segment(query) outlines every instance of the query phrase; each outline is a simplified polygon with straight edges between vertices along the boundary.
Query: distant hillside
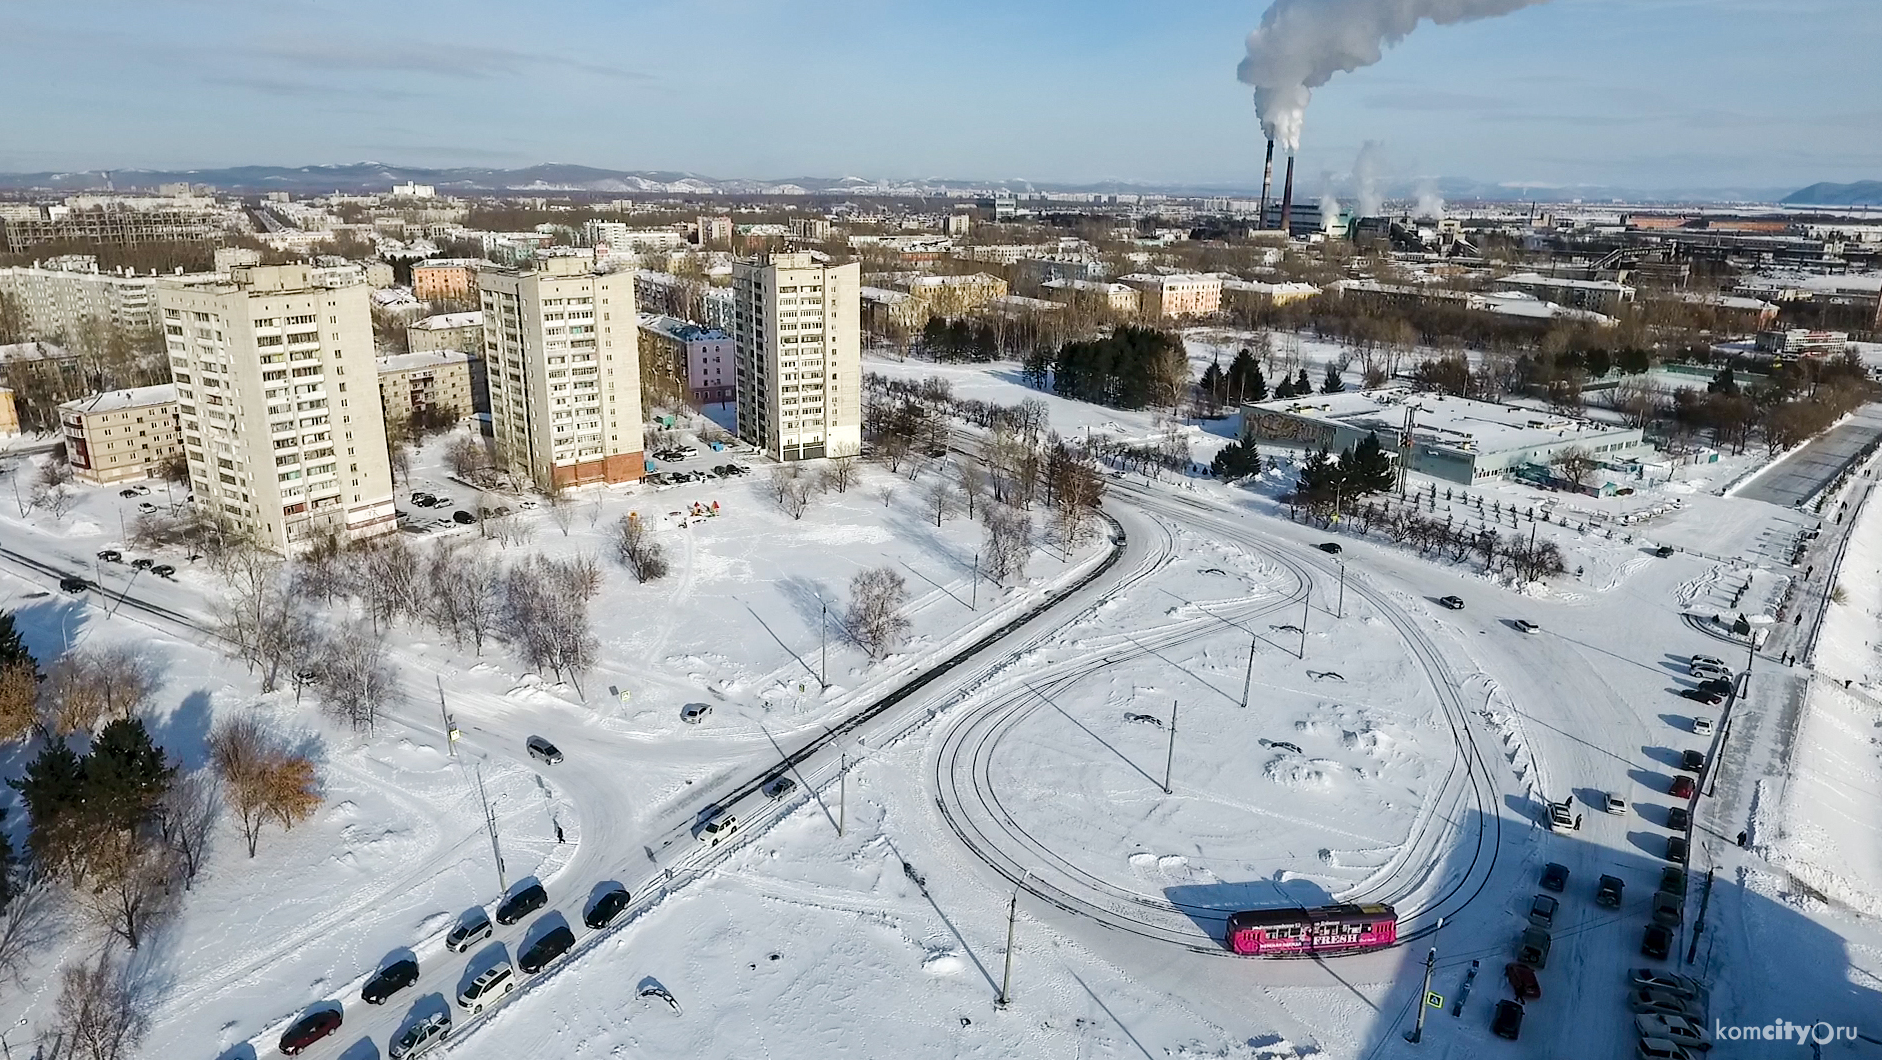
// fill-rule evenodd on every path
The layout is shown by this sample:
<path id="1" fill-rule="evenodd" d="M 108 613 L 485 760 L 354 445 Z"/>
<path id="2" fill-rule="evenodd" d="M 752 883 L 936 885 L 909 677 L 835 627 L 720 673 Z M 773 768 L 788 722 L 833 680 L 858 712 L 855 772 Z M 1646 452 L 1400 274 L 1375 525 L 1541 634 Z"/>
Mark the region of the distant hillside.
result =
<path id="1" fill-rule="evenodd" d="M 1780 200 L 1782 204 L 1798 204 L 1835 206 L 1882 205 L 1882 181 L 1866 180 L 1847 184 L 1817 183 L 1793 193 Z"/>

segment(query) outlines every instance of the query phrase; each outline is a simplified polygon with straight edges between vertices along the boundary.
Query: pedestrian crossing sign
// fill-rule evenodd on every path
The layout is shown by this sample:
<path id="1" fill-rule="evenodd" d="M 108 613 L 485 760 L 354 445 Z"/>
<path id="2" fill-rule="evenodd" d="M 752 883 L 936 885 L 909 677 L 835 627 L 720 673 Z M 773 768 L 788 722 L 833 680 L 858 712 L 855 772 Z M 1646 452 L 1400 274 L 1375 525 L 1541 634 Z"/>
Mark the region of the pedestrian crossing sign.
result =
<path id="1" fill-rule="evenodd" d="M 1430 1007 L 1437 1008 L 1441 1008 L 1445 1007 L 1445 998 L 1436 992 L 1427 992 L 1425 999 L 1426 1004 Z"/>

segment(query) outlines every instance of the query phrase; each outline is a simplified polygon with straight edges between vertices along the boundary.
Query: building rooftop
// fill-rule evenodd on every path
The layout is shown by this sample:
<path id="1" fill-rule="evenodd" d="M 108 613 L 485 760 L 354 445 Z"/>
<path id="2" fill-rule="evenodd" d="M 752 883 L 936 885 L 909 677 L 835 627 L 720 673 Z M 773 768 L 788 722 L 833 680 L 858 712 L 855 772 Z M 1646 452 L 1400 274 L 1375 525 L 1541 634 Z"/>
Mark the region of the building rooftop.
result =
<path id="1" fill-rule="evenodd" d="M 874 302 L 886 304 L 897 304 L 909 301 L 914 297 L 906 292 L 877 287 L 866 286 L 859 288 L 859 297 L 864 301 Z"/>
<path id="2" fill-rule="evenodd" d="M 151 386 L 103 392 L 63 403 L 58 406 L 61 412 L 72 412 L 86 415 L 173 403 L 177 401 L 175 384 L 161 384 Z"/>
<path id="3" fill-rule="evenodd" d="M 74 356 L 64 348 L 52 343 L 36 341 L 8 344 L 0 344 L 0 362 L 38 360 L 59 360 Z"/>
<path id="4" fill-rule="evenodd" d="M 730 336 L 718 329 L 708 328 L 683 319 L 661 314 L 640 313 L 638 323 L 639 327 L 659 332 L 682 342 L 701 340 L 730 341 Z"/>
<path id="5" fill-rule="evenodd" d="M 390 372 L 409 371 L 442 366 L 448 364 L 469 362 L 470 356 L 464 352 L 448 350 L 436 350 L 381 356 L 375 358 L 378 372 L 382 374 Z"/>
<path id="6" fill-rule="evenodd" d="M 435 315 L 413 323 L 407 328 L 429 331 L 449 330 L 470 327 L 480 327 L 483 322 L 483 315 L 481 311 L 464 312 Z"/>
<path id="7" fill-rule="evenodd" d="M 1542 275 L 1534 272 L 1525 272 L 1506 276 L 1497 282 L 1530 286 L 1543 286 L 1567 289 L 1597 290 L 1612 292 L 1631 292 L 1632 287 L 1613 281 L 1570 279 Z"/>
<path id="8" fill-rule="evenodd" d="M 1252 409 L 1284 413 L 1363 431 L 1375 431 L 1389 449 L 1404 426 L 1407 408 L 1415 410 L 1414 436 L 1420 444 L 1481 454 L 1529 448 L 1585 437 L 1592 441 L 1606 435 L 1636 430 L 1529 409 L 1395 387 L 1278 400 L 1248 405 Z"/>

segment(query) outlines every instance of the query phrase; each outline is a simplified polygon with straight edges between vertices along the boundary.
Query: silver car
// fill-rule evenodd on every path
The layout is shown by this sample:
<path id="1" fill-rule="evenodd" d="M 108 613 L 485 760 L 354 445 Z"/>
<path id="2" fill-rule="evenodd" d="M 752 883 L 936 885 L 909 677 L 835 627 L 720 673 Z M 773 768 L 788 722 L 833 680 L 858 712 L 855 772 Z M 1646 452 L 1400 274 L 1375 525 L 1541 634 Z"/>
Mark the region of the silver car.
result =
<path id="1" fill-rule="evenodd" d="M 563 761 L 563 755 L 558 748 L 547 740 L 539 736 L 532 735 L 527 738 L 526 747 L 530 756 L 550 765 L 559 764 Z"/>
<path id="2" fill-rule="evenodd" d="M 387 1053 L 388 1060 L 401 1060 L 424 1053 L 435 1046 L 447 1036 L 451 1029 L 451 1013 L 447 1010 L 438 1010 L 408 1026 L 388 1044 Z"/>

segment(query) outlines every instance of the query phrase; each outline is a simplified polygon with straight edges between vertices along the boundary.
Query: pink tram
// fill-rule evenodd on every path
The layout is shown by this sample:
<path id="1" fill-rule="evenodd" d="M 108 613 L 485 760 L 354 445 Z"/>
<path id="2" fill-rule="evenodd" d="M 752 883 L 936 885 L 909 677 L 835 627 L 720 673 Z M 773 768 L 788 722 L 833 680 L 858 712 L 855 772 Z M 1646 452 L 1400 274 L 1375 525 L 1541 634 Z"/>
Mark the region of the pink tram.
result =
<path id="1" fill-rule="evenodd" d="M 1233 913 L 1228 919 L 1225 942 L 1235 954 L 1257 956 L 1322 956 L 1388 947 L 1396 942 L 1397 918 L 1393 906 L 1381 904 L 1343 904 L 1311 908 L 1277 908 Z"/>

